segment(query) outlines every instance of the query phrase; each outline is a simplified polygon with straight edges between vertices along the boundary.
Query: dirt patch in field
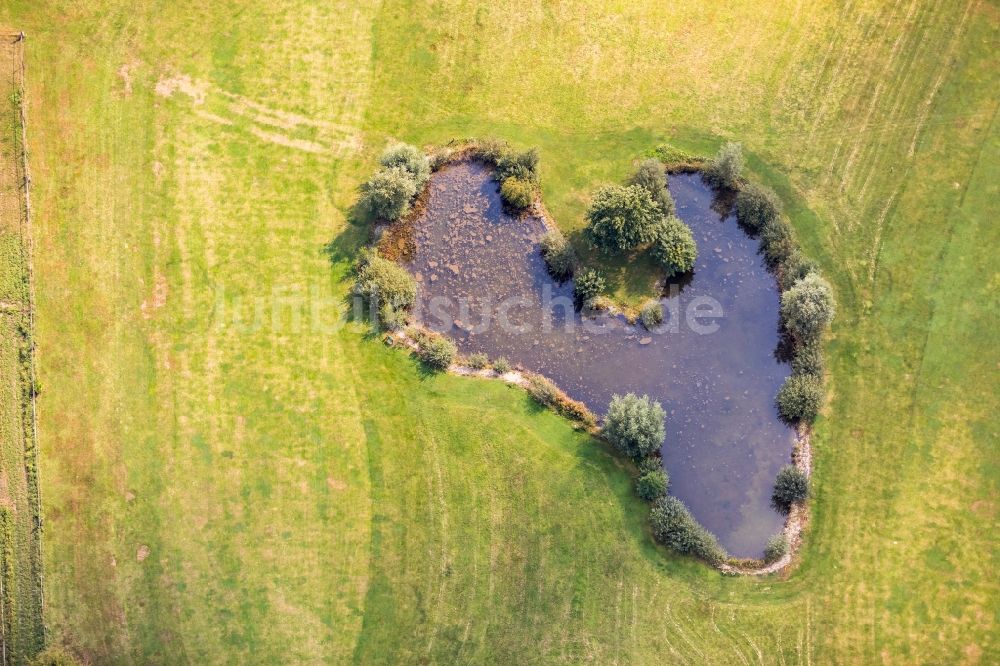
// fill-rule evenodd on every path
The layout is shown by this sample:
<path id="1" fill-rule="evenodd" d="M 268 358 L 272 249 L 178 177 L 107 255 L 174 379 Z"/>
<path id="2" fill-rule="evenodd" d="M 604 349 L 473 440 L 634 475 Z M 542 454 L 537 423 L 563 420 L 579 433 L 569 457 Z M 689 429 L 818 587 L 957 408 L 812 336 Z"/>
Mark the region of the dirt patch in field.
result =
<path id="1" fill-rule="evenodd" d="M 142 303 L 140 307 L 142 314 L 145 319 L 151 318 L 156 310 L 164 306 L 166 302 L 168 293 L 168 286 L 165 276 L 157 271 L 154 277 L 154 286 L 152 294 Z"/>
<path id="2" fill-rule="evenodd" d="M 137 562 L 143 562 L 150 554 L 150 548 L 145 544 L 139 546 L 137 550 L 136 557 Z"/>

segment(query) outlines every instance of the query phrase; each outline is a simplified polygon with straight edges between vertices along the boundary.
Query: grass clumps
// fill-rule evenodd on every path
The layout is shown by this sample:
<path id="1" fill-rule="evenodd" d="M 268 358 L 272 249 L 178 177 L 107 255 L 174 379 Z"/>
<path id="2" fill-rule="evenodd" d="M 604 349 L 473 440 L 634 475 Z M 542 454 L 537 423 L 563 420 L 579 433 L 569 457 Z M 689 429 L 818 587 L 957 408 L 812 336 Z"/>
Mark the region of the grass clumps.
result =
<path id="1" fill-rule="evenodd" d="M 664 495 L 656 500 L 650 513 L 650 522 L 653 535 L 658 542 L 679 553 L 693 555 L 701 558 L 710 563 L 716 564 L 722 561 L 725 555 L 716 538 L 696 521 L 682 502 L 676 498 Z"/>
<path id="2" fill-rule="evenodd" d="M 738 189 L 744 166 L 744 160 L 741 143 L 727 142 L 720 149 L 716 156 L 708 162 L 703 172 L 704 177 L 715 186 L 731 189 Z"/>
<path id="3" fill-rule="evenodd" d="M 644 458 L 656 452 L 665 440 L 665 412 L 659 402 L 653 400 L 648 396 L 640 397 L 630 392 L 624 396 L 614 395 L 610 403 L 602 432 L 605 438 L 621 453 L 634 460 Z"/>
<path id="4" fill-rule="evenodd" d="M 475 353 L 467 357 L 466 363 L 471 369 L 480 370 L 487 368 L 489 365 L 489 360 L 487 355 L 483 353 Z"/>
<path id="5" fill-rule="evenodd" d="M 784 382 L 775 399 L 781 417 L 790 422 L 812 422 L 818 414 L 823 402 L 825 394 L 822 379 L 814 375 L 799 375 L 793 374 Z"/>
<path id="6" fill-rule="evenodd" d="M 766 224 L 781 217 L 782 205 L 777 195 L 771 188 L 751 183 L 740 189 L 735 202 L 736 215 L 739 222 L 752 232 L 757 232 Z"/>
<path id="7" fill-rule="evenodd" d="M 656 227 L 654 239 L 651 251 L 654 257 L 664 269 L 667 277 L 672 277 L 678 274 L 692 271 L 697 257 L 697 246 L 690 228 L 674 216 L 663 219 Z"/>
<path id="8" fill-rule="evenodd" d="M 640 320 L 643 326 L 648 330 L 652 330 L 664 322 L 664 311 L 661 303 L 657 301 L 651 301 L 643 306 L 640 313 Z"/>
<path id="9" fill-rule="evenodd" d="M 507 358 L 501 356 L 493 360 L 493 368 L 498 374 L 503 375 L 511 371 L 513 367 Z"/>
<path id="10" fill-rule="evenodd" d="M 772 499 L 780 507 L 786 509 L 796 502 L 801 502 L 807 498 L 809 490 L 808 479 L 804 473 L 793 465 L 786 465 L 779 472 L 776 478 Z"/>
<path id="11" fill-rule="evenodd" d="M 546 263 L 548 271 L 553 278 L 561 282 L 573 276 L 578 260 L 573 248 L 561 233 L 555 232 L 549 232 L 542 237 L 540 241 L 541 253 Z"/>

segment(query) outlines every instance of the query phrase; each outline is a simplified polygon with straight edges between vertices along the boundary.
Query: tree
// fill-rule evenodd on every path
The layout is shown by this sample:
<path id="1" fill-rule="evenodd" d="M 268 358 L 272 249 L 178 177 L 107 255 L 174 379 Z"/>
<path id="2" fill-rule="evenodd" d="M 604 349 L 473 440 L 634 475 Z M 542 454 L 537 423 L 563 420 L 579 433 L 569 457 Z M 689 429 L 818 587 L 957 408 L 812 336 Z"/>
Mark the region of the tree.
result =
<path id="1" fill-rule="evenodd" d="M 810 273 L 796 282 L 791 288 L 783 293 L 781 299 L 781 314 L 787 329 L 804 342 L 818 338 L 824 329 L 832 320 L 835 314 L 835 303 L 831 287 L 827 281 L 815 273 Z"/>
<path id="2" fill-rule="evenodd" d="M 50 646 L 38 654 L 28 662 L 32 666 L 77 666 L 80 662 L 69 653 L 60 647 Z"/>
<path id="3" fill-rule="evenodd" d="M 430 177 L 431 172 L 429 159 L 424 153 L 414 146 L 400 143 L 387 149 L 380 158 L 380 164 L 386 168 L 401 167 L 411 174 L 418 192 Z"/>
<path id="4" fill-rule="evenodd" d="M 683 503 L 675 497 L 662 496 L 654 502 L 650 515 L 651 528 L 654 538 L 660 543 L 682 554 L 692 554 L 712 563 L 718 562 L 724 558 L 724 553 L 716 538 L 697 522 Z"/>
<path id="5" fill-rule="evenodd" d="M 502 151 L 495 159 L 497 181 L 503 182 L 509 178 L 516 178 L 531 184 L 537 183 L 538 177 L 537 171 L 539 160 L 538 149 L 532 148 L 522 152 L 518 152 L 507 149 Z"/>
<path id="6" fill-rule="evenodd" d="M 647 159 L 642 162 L 631 179 L 630 184 L 642 187 L 646 189 L 664 217 L 675 215 L 675 203 L 666 186 L 667 178 L 663 164 L 658 159 Z"/>
<path id="7" fill-rule="evenodd" d="M 786 465 L 779 472 L 776 479 L 772 498 L 776 504 L 786 509 L 794 503 L 807 499 L 809 488 L 808 479 L 802 471 L 792 465 Z"/>
<path id="8" fill-rule="evenodd" d="M 727 141 L 720 149 L 715 158 L 711 159 L 703 172 L 706 179 L 715 186 L 736 189 L 742 174 L 744 163 L 741 144 Z"/>
<path id="9" fill-rule="evenodd" d="M 697 257 L 697 246 L 690 228 L 676 217 L 670 217 L 664 219 L 657 224 L 653 244 L 651 250 L 654 257 L 664 268 L 668 278 L 681 273 L 692 271 Z"/>
<path id="10" fill-rule="evenodd" d="M 659 469 L 650 471 L 640 475 L 636 481 L 636 491 L 639 497 L 646 500 L 651 501 L 666 494 L 668 489 L 669 482 L 669 478 L 664 469 Z"/>
<path id="11" fill-rule="evenodd" d="M 606 284 L 602 274 L 598 271 L 594 269 L 588 269 L 576 278 L 574 285 L 574 299 L 578 307 L 582 307 L 605 292 Z"/>
<path id="12" fill-rule="evenodd" d="M 652 400 L 647 396 L 639 397 L 632 393 L 622 396 L 614 395 L 609 406 L 605 419 L 605 424 L 602 432 L 609 442 L 625 455 L 635 460 L 645 457 L 655 452 L 663 444 L 665 437 L 665 413 L 660 403 Z"/>
<path id="13" fill-rule="evenodd" d="M 454 360 L 458 350 L 452 341 L 442 336 L 430 335 L 425 335 L 418 338 L 417 342 L 418 348 L 418 356 L 428 366 L 436 370 L 446 370 Z"/>
<path id="14" fill-rule="evenodd" d="M 415 280 L 407 271 L 397 264 L 380 256 L 374 252 L 365 252 L 357 264 L 354 292 L 365 298 L 370 304 L 379 307 L 389 307 L 395 310 L 405 309 L 411 306 L 416 299 L 417 287 Z"/>
<path id="15" fill-rule="evenodd" d="M 814 420 L 823 404 L 824 392 L 822 380 L 815 375 L 807 374 L 794 374 L 787 378 L 778 393 L 776 399 L 778 410 L 782 418 L 792 422 L 797 421 L 810 422 Z"/>
<path id="16" fill-rule="evenodd" d="M 792 370 L 795 375 L 811 375 L 821 380 L 824 373 L 824 361 L 821 348 L 818 341 L 813 341 L 797 346 L 791 361 Z"/>
<path id="17" fill-rule="evenodd" d="M 534 186 L 528 181 L 519 177 L 507 177 L 502 181 L 500 190 L 501 198 L 507 206 L 515 211 L 519 211 L 528 208 L 532 203 L 534 196 Z"/>
<path id="18" fill-rule="evenodd" d="M 605 250 L 614 252 L 631 250 L 653 241 L 656 225 L 663 217 L 659 208 L 645 188 L 635 185 L 627 186 L 604 186 L 596 192 L 587 212 L 588 222 L 588 232 L 593 242 Z"/>
<path id="19" fill-rule="evenodd" d="M 549 232 L 542 237 L 540 241 L 541 252 L 550 274 L 557 280 L 562 281 L 572 277 L 577 263 L 576 253 L 564 236 L 557 232 Z"/>
<path id="20" fill-rule="evenodd" d="M 663 322 L 664 318 L 664 310 L 659 301 L 652 301 L 643 306 L 640 315 L 640 319 L 644 327 L 648 330 L 652 330 Z"/>
<path id="21" fill-rule="evenodd" d="M 775 562 L 785 556 L 788 551 L 788 542 L 784 533 L 780 532 L 770 537 L 765 548 L 764 557 L 765 561 L 769 563 Z"/>
<path id="22" fill-rule="evenodd" d="M 752 231 L 758 231 L 767 223 L 779 217 L 782 211 L 782 204 L 776 193 L 768 187 L 751 183 L 742 187 L 736 198 L 735 206 L 738 221 Z"/>
<path id="23" fill-rule="evenodd" d="M 368 181 L 361 186 L 362 202 L 373 214 L 380 218 L 391 221 L 396 221 L 408 212 L 411 201 L 417 191 L 417 185 L 412 174 L 406 169 L 400 166 L 384 167 L 375 172 Z"/>

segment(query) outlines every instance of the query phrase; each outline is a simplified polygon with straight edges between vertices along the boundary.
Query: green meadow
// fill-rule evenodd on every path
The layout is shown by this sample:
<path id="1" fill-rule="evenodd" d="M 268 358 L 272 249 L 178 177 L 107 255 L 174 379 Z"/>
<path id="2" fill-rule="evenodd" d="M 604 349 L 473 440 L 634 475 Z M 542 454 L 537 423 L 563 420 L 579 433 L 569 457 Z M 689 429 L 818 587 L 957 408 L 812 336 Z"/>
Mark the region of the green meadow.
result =
<path id="1" fill-rule="evenodd" d="M 604 0 L 492 3 L 452 0 L 406 2 L 9 0 L 0 5 L 0 28 L 27 32 L 27 109 L 32 181 L 45 616 L 48 638 L 93 663 L 841 663 L 995 663 L 1000 660 L 996 525 L 1000 503 L 997 433 L 1000 208 L 999 7 L 990 0 L 635 2 Z M 350 261 L 369 233 L 351 214 L 358 187 L 392 139 L 425 145 L 487 134 L 539 149 L 545 204 L 567 234 L 581 230 L 589 194 L 600 184 L 621 181 L 641 156 L 660 143 L 707 155 L 727 139 L 743 142 L 751 177 L 779 191 L 800 241 L 838 291 L 839 311 L 827 344 L 830 398 L 815 428 L 813 500 L 805 545 L 792 572 L 758 579 L 730 577 L 654 546 L 628 472 L 609 449 L 500 383 L 423 373 L 415 361 L 343 320 Z M 611 266 L 611 282 L 621 298 L 638 300 L 649 286 L 648 265 Z M 4 397 L 1 436 L 17 436 L 11 403 Z M 4 332 L 0 362 L 12 368 L 11 338 Z"/>

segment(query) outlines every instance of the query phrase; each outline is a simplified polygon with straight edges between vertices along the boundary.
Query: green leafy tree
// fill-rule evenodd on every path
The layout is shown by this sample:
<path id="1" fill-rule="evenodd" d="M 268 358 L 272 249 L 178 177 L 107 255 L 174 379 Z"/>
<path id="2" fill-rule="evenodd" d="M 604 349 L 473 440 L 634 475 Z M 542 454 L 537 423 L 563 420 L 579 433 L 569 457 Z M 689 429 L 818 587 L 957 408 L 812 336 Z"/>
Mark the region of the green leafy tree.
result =
<path id="1" fill-rule="evenodd" d="M 662 305 L 657 301 L 653 301 L 643 306 L 640 315 L 640 319 L 644 327 L 648 330 L 652 330 L 661 324 L 664 320 L 664 311 Z"/>
<path id="2" fill-rule="evenodd" d="M 835 314 L 835 303 L 832 289 L 827 281 L 815 273 L 810 273 L 796 282 L 791 288 L 783 293 L 781 299 L 781 314 L 787 329 L 799 339 L 806 341 L 818 338 L 824 329 L 832 320 Z"/>
<path id="3" fill-rule="evenodd" d="M 737 218 L 741 224 L 753 231 L 758 231 L 767 223 L 781 216 L 782 208 L 781 200 L 773 190 L 768 187 L 751 183 L 744 186 L 737 195 L 735 205 Z"/>
<path id="4" fill-rule="evenodd" d="M 398 144 L 387 149 L 380 158 L 380 164 L 386 168 L 401 167 L 411 174 L 418 192 L 429 179 L 431 171 L 429 158 L 420 149 L 408 144 Z"/>
<path id="5" fill-rule="evenodd" d="M 716 156 L 710 160 L 703 173 L 706 179 L 711 183 L 719 187 L 734 189 L 738 188 L 744 165 L 741 143 L 726 142 L 720 149 Z"/>
<path id="6" fill-rule="evenodd" d="M 794 503 L 807 499 L 809 488 L 808 479 L 804 473 L 793 465 L 786 465 L 779 472 L 776 478 L 775 485 L 772 497 L 775 503 L 784 508 L 790 507 Z"/>
<path id="7" fill-rule="evenodd" d="M 501 198 L 508 207 L 516 211 L 524 210 L 530 206 L 534 197 L 534 187 L 532 183 L 520 177 L 507 177 L 502 181 L 500 190 Z"/>
<path id="8" fill-rule="evenodd" d="M 661 469 L 653 470 L 640 475 L 636 481 L 636 491 L 639 497 L 648 501 L 652 501 L 666 494 L 668 490 L 669 482 L 669 478 L 665 470 Z"/>
<path id="9" fill-rule="evenodd" d="M 382 168 L 375 172 L 368 181 L 361 186 L 362 197 L 361 201 L 373 214 L 380 218 L 391 221 L 399 220 L 409 211 L 410 203 L 417 192 L 417 185 L 412 174 L 406 169 L 400 166 L 386 168 Z"/>
<path id="10" fill-rule="evenodd" d="M 668 278 L 678 274 L 693 270 L 697 256 L 697 246 L 690 228 L 676 217 L 668 217 L 658 223 L 655 229 L 655 236 L 651 250 L 654 257 L 663 267 Z"/>
<path id="11" fill-rule="evenodd" d="M 654 238 L 656 226 L 664 217 L 646 188 L 635 185 L 626 186 L 604 186 L 596 192 L 587 212 L 588 224 L 588 232 L 593 242 L 599 247 L 608 251 L 617 252 L 631 250 L 651 242 Z"/>
<path id="12" fill-rule="evenodd" d="M 598 271 L 594 269 L 589 269 L 576 277 L 574 284 L 574 298 L 578 307 L 583 307 L 605 292 L 606 288 L 606 284 L 602 274 Z"/>
<path id="13" fill-rule="evenodd" d="M 655 500 L 650 515 L 650 522 L 654 538 L 660 543 L 679 553 L 693 555 L 715 564 L 725 558 L 725 554 L 716 538 L 697 522 L 683 503 L 675 497 L 663 496 Z"/>
<path id="14" fill-rule="evenodd" d="M 797 421 L 810 422 L 814 420 L 822 406 L 824 398 L 824 392 L 822 380 L 815 375 L 803 374 L 794 374 L 788 377 L 777 394 L 776 403 L 782 418 L 792 422 Z"/>
<path id="15" fill-rule="evenodd" d="M 625 455 L 635 460 L 648 456 L 658 450 L 665 440 L 665 413 L 659 402 L 654 401 L 648 396 L 639 397 L 631 392 L 624 396 L 614 395 L 609 406 L 602 432 L 609 442 Z"/>
<path id="16" fill-rule="evenodd" d="M 647 159 L 642 162 L 630 180 L 630 184 L 639 186 L 646 189 L 664 217 L 675 215 L 675 203 L 666 186 L 667 178 L 663 164 L 658 159 Z"/>
<path id="17" fill-rule="evenodd" d="M 769 563 L 776 562 L 787 554 L 788 550 L 788 542 L 785 534 L 780 532 L 769 538 L 765 548 L 764 557 L 765 561 Z"/>
<path id="18" fill-rule="evenodd" d="M 549 272 L 556 280 L 563 281 L 573 276 L 578 260 L 576 254 L 572 247 L 562 234 L 555 232 L 550 232 L 541 238 L 540 242 L 541 252 Z"/>

